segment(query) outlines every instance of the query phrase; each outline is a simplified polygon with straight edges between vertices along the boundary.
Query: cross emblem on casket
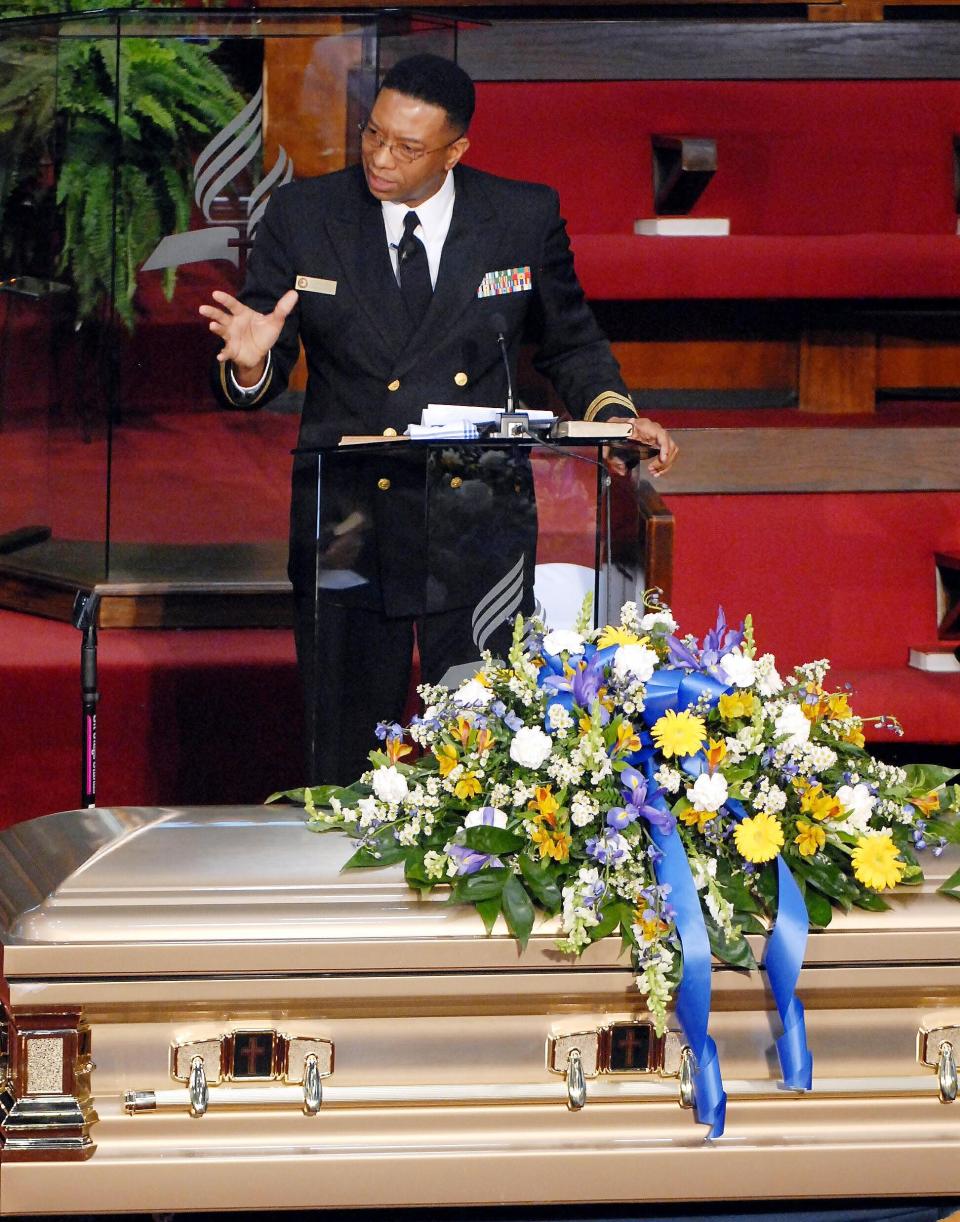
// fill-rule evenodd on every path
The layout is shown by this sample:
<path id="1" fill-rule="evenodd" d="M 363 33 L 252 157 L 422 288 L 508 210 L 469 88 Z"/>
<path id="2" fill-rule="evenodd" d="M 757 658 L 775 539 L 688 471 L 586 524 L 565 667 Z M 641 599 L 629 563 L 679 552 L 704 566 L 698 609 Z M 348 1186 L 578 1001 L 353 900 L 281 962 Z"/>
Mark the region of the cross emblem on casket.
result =
<path id="1" fill-rule="evenodd" d="M 261 1078 L 271 1078 L 274 1073 L 275 1032 L 269 1031 L 240 1031 L 233 1034 L 233 1051 L 231 1073 L 232 1079 Z"/>

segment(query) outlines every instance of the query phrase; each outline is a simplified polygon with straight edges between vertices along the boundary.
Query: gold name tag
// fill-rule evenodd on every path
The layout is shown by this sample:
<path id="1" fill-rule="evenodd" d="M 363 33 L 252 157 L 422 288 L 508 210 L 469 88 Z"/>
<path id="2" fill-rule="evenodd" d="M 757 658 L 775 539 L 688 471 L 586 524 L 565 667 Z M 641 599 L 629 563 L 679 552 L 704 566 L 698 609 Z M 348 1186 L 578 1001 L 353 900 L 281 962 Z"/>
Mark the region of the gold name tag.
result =
<path id="1" fill-rule="evenodd" d="M 337 288 L 337 281 L 322 278 L 297 275 L 294 288 L 301 292 L 310 292 L 328 295 L 335 295 Z"/>

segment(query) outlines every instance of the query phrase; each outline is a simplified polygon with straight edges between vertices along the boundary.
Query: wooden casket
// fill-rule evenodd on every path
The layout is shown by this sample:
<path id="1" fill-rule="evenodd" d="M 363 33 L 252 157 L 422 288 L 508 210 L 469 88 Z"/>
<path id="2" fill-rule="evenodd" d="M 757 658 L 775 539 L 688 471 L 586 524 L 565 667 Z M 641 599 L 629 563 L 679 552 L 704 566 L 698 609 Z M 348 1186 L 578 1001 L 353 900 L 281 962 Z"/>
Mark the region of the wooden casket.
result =
<path id="1" fill-rule="evenodd" d="M 960 1051 L 960 907 L 933 892 L 957 861 L 928 859 L 929 880 L 879 914 L 855 911 L 810 937 L 799 986 L 814 1060 L 814 1088 L 804 1095 L 780 1088 L 774 1047 L 776 1013 L 762 974 L 714 966 L 711 1029 L 719 1047 L 728 1098 L 725 1133 L 713 1141 L 683 1102 L 681 1035 L 655 1038 L 617 940 L 605 939 L 575 962 L 557 953 L 550 926 L 538 927 L 522 955 L 506 930 L 487 936 L 476 912 L 410 892 L 398 869 L 340 872 L 352 846 L 341 834 L 312 835 L 293 808 L 101 809 L 54 814 L 0 834 L 0 901 L 3 923 L 4 1090 L 0 1104 L 0 1212 L 7 1214 L 585 1202 L 960 1196 L 960 1106 L 943 1103 L 956 1093 L 955 1047 Z"/>

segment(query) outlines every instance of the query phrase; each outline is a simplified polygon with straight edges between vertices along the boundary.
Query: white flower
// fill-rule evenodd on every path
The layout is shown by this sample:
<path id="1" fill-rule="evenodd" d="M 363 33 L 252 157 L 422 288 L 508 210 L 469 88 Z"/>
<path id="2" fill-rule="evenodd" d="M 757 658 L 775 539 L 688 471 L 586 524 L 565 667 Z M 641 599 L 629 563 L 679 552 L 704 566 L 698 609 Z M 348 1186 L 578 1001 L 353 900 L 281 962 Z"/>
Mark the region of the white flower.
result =
<path id="1" fill-rule="evenodd" d="M 678 792 L 682 781 L 680 772 L 664 764 L 654 773 L 654 778 L 659 786 L 671 794 Z"/>
<path id="2" fill-rule="evenodd" d="M 453 702 L 460 707 L 485 707 L 493 698 L 493 692 L 478 680 L 474 678 L 461 685 L 453 695 Z"/>
<path id="3" fill-rule="evenodd" d="M 550 755 L 552 748 L 552 739 L 538 727 L 522 727 L 514 736 L 510 744 L 509 755 L 519 765 L 534 770 L 539 769 Z"/>
<path id="4" fill-rule="evenodd" d="M 479 826 L 492 826 L 500 828 L 506 828 L 508 820 L 507 814 L 498 808 L 486 807 L 481 810 L 471 811 L 464 820 L 463 827 L 468 828 Z"/>
<path id="5" fill-rule="evenodd" d="M 357 807 L 360 813 L 358 821 L 358 826 L 362 829 L 366 829 L 372 824 L 378 822 L 380 811 L 376 798 L 372 796 L 368 796 L 358 800 Z"/>
<path id="6" fill-rule="evenodd" d="M 573 630 L 565 629 L 556 629 L 548 632 L 543 639 L 543 647 L 544 651 L 554 655 L 558 655 L 564 652 L 571 654 L 581 654 L 584 649 L 584 642 L 582 636 Z"/>
<path id="7" fill-rule="evenodd" d="M 701 773 L 697 778 L 693 786 L 687 789 L 687 796 L 697 810 L 713 812 L 717 811 L 727 799 L 728 789 L 725 777 L 721 773 L 717 772 L 712 775 Z"/>
<path id="8" fill-rule="evenodd" d="M 408 793 L 408 784 L 405 776 L 393 766 L 377 768 L 373 773 L 371 782 L 375 795 L 382 801 L 389 804 L 398 804 Z"/>
<path id="9" fill-rule="evenodd" d="M 563 705 L 559 703 L 553 703 L 548 707 L 547 714 L 548 721 L 551 728 L 558 731 L 564 731 L 573 726 L 573 718 Z"/>
<path id="10" fill-rule="evenodd" d="M 643 645 L 637 644 L 620 645 L 614 656 L 613 665 L 614 674 L 621 680 L 631 678 L 645 682 L 651 677 L 658 661 L 658 657 L 655 651 Z"/>
<path id="11" fill-rule="evenodd" d="M 810 737 L 810 723 L 800 706 L 789 702 L 775 720 L 774 730 L 776 737 L 786 739 L 783 745 L 789 750 L 798 748 L 804 745 Z"/>
<path id="12" fill-rule="evenodd" d="M 875 799 L 866 784 L 858 783 L 852 786 L 843 784 L 836 792 L 836 797 L 848 815 L 848 821 L 859 827 L 865 827 L 874 809 Z"/>
<path id="13" fill-rule="evenodd" d="M 768 653 L 761 656 L 756 662 L 756 679 L 757 689 L 763 697 L 771 697 L 783 689 L 783 681 L 776 668 L 774 655 Z"/>
<path id="14" fill-rule="evenodd" d="M 721 658 L 720 664 L 730 683 L 740 688 L 748 688 L 754 683 L 756 676 L 756 666 L 754 660 L 743 653 L 740 649 L 736 648 L 730 651 Z"/>
<path id="15" fill-rule="evenodd" d="M 582 791 L 578 791 L 574 795 L 571 804 L 571 822 L 578 827 L 582 827 L 593 821 L 599 813 L 599 805 L 592 795 Z"/>
<path id="16" fill-rule="evenodd" d="M 656 631 L 664 634 L 677 632 L 678 624 L 668 607 L 646 613 L 640 621 L 640 630 L 645 631 Z"/>

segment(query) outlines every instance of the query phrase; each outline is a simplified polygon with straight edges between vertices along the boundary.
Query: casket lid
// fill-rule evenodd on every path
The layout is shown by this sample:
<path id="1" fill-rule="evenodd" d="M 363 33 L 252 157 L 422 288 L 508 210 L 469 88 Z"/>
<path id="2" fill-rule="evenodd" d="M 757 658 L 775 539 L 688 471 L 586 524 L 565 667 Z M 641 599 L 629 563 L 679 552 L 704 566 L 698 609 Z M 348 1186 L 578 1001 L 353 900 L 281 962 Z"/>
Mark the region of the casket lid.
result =
<path id="1" fill-rule="evenodd" d="M 301 811 L 286 807 L 120 808 L 64 812 L 32 820 L 0 833 L 0 908 L 4 974 L 7 978 L 164 975 L 188 973 L 365 972 L 424 972 L 555 969 L 573 962 L 555 950 L 556 922 L 541 922 L 522 956 L 501 922 L 489 938 L 474 910 L 447 903 L 444 888 L 422 898 L 405 886 L 401 867 L 340 872 L 354 848 L 341 832 L 314 834 L 306 829 Z M 956 868 L 956 854 L 940 857 L 926 856 L 927 883 L 896 896 L 890 912 L 837 914 L 831 926 L 809 938 L 806 964 L 960 963 L 960 909 L 953 900 L 935 894 L 936 886 Z M 591 946 L 577 966 L 594 969 L 623 965 L 617 938 Z"/>

